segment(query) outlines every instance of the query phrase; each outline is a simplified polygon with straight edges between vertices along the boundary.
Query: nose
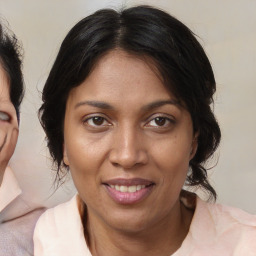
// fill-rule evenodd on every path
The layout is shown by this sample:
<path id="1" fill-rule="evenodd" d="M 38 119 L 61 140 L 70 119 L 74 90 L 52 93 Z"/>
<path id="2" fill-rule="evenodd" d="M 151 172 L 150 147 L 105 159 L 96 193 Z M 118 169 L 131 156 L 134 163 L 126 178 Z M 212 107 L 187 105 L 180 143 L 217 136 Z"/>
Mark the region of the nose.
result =
<path id="1" fill-rule="evenodd" d="M 143 140 L 143 135 L 135 128 L 126 126 L 122 128 L 120 127 L 115 133 L 113 140 L 112 149 L 109 156 L 110 161 L 113 165 L 122 167 L 124 169 L 131 169 L 140 165 L 145 165 L 148 161 L 148 155 L 146 145 Z"/>

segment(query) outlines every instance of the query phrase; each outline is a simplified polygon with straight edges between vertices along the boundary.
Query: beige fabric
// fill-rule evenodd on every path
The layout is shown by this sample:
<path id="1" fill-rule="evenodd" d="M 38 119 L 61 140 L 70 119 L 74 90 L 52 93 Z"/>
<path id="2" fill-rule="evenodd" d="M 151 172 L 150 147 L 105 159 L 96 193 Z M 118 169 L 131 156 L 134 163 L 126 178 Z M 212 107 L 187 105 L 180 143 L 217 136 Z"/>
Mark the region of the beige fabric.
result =
<path id="1" fill-rule="evenodd" d="M 16 179 L 12 170 L 8 167 L 7 167 L 4 173 L 2 184 L 0 186 L 0 212 L 10 203 L 19 195 L 20 195 L 22 191 L 21 190 Z"/>
<path id="2" fill-rule="evenodd" d="M 43 208 L 37 208 L 25 199 L 19 186 L 14 174 L 8 166 L 4 174 L 3 181 L 0 188 L 0 256 L 28 256 L 33 255 L 33 231 L 37 220 L 43 211 Z"/>
<path id="3" fill-rule="evenodd" d="M 247 213 L 239 209 L 229 207 L 217 204 L 210 204 L 203 201 L 197 197 L 195 213 L 190 228 L 189 232 L 182 245 L 172 256 L 256 256 L 256 216 Z M 79 211 L 79 197 L 76 196 L 70 201 L 48 210 L 41 216 L 36 226 L 34 237 L 35 256 L 92 256 L 86 244 L 83 233 L 83 228 Z"/>
<path id="4" fill-rule="evenodd" d="M 83 228 L 80 217 L 78 207 L 78 197 L 76 196 L 69 201 L 54 208 L 48 210 L 40 217 L 35 229 L 34 238 L 34 255 L 39 256 L 43 255 L 46 256 L 59 256 L 57 255 L 66 256 L 91 256 L 90 252 L 87 247 L 84 237 Z"/>

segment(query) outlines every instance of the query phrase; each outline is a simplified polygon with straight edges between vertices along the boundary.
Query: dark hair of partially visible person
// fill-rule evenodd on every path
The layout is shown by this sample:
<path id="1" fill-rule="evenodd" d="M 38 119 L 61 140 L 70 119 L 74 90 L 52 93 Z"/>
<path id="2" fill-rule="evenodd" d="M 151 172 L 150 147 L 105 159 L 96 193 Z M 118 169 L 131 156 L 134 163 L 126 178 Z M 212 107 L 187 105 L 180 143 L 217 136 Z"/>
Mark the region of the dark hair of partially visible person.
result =
<path id="1" fill-rule="evenodd" d="M 198 139 L 198 148 L 194 157 L 190 162 L 190 170 L 186 181 L 187 185 L 203 188 L 209 195 L 209 199 L 216 199 L 216 193 L 207 178 L 206 161 L 212 156 L 219 144 L 221 136 L 220 129 L 211 108 L 216 87 L 213 71 L 209 61 L 202 47 L 191 30 L 175 18 L 161 10 L 148 6 L 138 6 L 118 11 L 107 9 L 102 9 L 83 19 L 74 26 L 67 35 L 62 44 L 44 87 L 42 95 L 43 104 L 39 110 L 39 119 L 46 133 L 48 147 L 57 171 L 56 180 L 60 182 L 68 170 L 63 161 L 63 127 L 66 103 L 70 90 L 79 85 L 88 77 L 94 66 L 102 56 L 114 49 L 121 49 L 135 56 L 152 60 L 164 83 L 168 90 L 173 93 L 189 112 L 192 119 L 194 131 L 199 133 Z"/>
<path id="2" fill-rule="evenodd" d="M 24 84 L 22 70 L 22 48 L 14 33 L 9 30 L 4 24 L 0 24 L 0 64 L 5 71 L 6 74 L 9 81 L 10 89 L 10 98 L 16 110 L 18 120 L 19 122 L 20 107 L 24 94 Z"/>

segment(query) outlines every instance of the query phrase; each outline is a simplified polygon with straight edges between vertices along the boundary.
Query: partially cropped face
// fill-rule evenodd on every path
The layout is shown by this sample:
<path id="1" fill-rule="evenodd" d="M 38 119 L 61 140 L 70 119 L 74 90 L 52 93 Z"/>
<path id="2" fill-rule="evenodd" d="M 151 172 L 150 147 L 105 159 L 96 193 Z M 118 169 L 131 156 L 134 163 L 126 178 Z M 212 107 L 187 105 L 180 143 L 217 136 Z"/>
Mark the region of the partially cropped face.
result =
<path id="1" fill-rule="evenodd" d="M 10 99 L 9 82 L 5 72 L 3 68 L 0 63 L 0 185 L 1 185 L 3 174 L 6 167 L 14 151 L 16 145 L 18 133 L 18 126 L 15 108 L 14 107 Z"/>
<path id="2" fill-rule="evenodd" d="M 110 52 L 99 60 L 91 74 L 82 84 L 71 91 L 67 101 L 64 125 L 64 163 L 69 166 L 76 187 L 80 196 L 87 206 L 90 219 L 114 229 L 133 232 L 147 229 L 176 213 L 179 200 L 179 194 L 186 178 L 190 160 L 193 156 L 197 147 L 194 136 L 190 114 L 180 105 L 174 97 L 165 87 L 152 67 L 141 59 L 120 50 Z"/>

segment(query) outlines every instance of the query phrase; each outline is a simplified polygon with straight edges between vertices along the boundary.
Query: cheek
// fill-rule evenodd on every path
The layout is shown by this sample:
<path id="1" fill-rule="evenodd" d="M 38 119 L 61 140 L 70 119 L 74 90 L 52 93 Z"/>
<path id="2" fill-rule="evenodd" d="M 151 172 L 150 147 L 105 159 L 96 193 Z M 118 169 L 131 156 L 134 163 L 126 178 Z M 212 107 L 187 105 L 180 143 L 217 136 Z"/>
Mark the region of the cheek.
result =
<path id="1" fill-rule="evenodd" d="M 82 131 L 77 131 L 75 136 L 69 136 L 68 130 L 65 135 L 65 141 L 64 154 L 66 154 L 66 158 L 68 161 L 70 170 L 73 178 L 75 182 L 83 183 L 87 183 L 89 179 L 97 179 L 99 172 L 100 168 L 105 160 L 106 158 L 108 145 L 109 143 L 107 138 L 96 138 L 92 136 L 89 136 Z"/>
<path id="2" fill-rule="evenodd" d="M 106 156 L 106 147 L 107 149 L 105 138 L 103 138 L 100 140 L 93 140 L 87 136 L 76 136 L 79 138 L 74 138 L 73 140 L 67 141 L 66 147 L 67 151 L 67 157 L 69 161 L 69 166 L 73 181 L 78 192 L 84 202 L 88 205 L 101 205 L 101 184 L 102 166 L 105 160 Z"/>
<path id="3" fill-rule="evenodd" d="M 154 147 L 154 151 L 152 154 L 154 157 L 156 162 L 160 165 L 166 166 L 167 167 L 172 168 L 180 166 L 180 167 L 189 165 L 190 156 L 191 148 L 190 143 L 187 143 L 186 140 L 174 138 L 175 139 L 166 139 L 158 142 L 157 146 Z"/>
<path id="4" fill-rule="evenodd" d="M 80 141 L 77 144 L 75 140 L 67 145 L 67 156 L 69 163 L 69 167 L 73 181 L 79 193 L 82 197 L 84 199 L 91 195 L 95 190 L 95 186 L 97 179 L 97 165 L 94 160 L 97 156 L 94 150 L 89 147 L 85 144 Z M 71 150 L 70 148 L 75 149 Z"/>
<path id="5" fill-rule="evenodd" d="M 152 152 L 153 160 L 158 170 L 162 171 L 162 183 L 169 184 L 167 189 L 178 190 L 182 187 L 185 181 L 187 174 L 189 166 L 190 153 L 191 149 L 190 144 L 185 140 L 175 138 L 177 139 L 172 139 L 160 141 L 158 143 L 154 148 L 154 152 Z"/>

